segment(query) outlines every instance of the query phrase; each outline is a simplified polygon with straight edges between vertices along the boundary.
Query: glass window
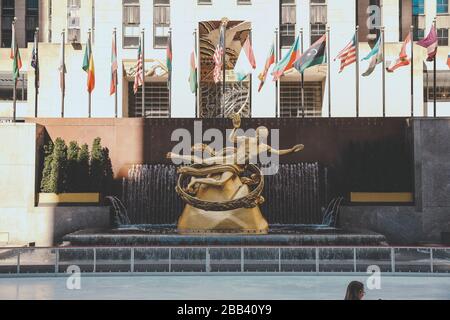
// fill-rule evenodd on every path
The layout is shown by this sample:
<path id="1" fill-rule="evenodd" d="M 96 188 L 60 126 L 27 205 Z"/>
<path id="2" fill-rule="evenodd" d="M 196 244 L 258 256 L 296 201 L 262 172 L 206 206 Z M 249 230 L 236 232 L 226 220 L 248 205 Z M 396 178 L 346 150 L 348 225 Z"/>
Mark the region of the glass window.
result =
<path id="1" fill-rule="evenodd" d="M 318 40 L 322 35 L 326 33 L 326 24 L 311 24 L 311 44 L 312 44 Z"/>
<path id="2" fill-rule="evenodd" d="M 1 15 L 1 36 L 2 41 L 1 43 L 1 47 L 10 47 L 11 45 L 12 38 L 11 32 L 12 24 L 15 13 L 15 4 L 14 0 L 3 0 L 2 2 Z"/>
<path id="3" fill-rule="evenodd" d="M 438 38 L 438 45 L 441 46 L 448 46 L 448 29 L 444 29 L 442 28 L 437 30 Z"/>
<path id="4" fill-rule="evenodd" d="M 440 14 L 447 14 L 448 12 L 448 0 L 437 0 L 437 13 Z"/>
<path id="5" fill-rule="evenodd" d="M 79 42 L 81 37 L 80 24 L 80 16 L 81 0 L 67 0 L 67 27 L 68 31 L 67 42 Z"/>
<path id="6" fill-rule="evenodd" d="M 154 48 L 166 48 L 169 34 L 170 20 L 170 2 L 167 0 L 154 0 L 154 5 L 153 20 L 154 26 L 153 30 L 154 34 Z"/>
<path id="7" fill-rule="evenodd" d="M 26 15 L 25 20 L 26 42 L 33 42 L 34 40 L 35 29 L 38 27 L 38 0 L 27 0 L 26 3 Z"/>
<path id="8" fill-rule="evenodd" d="M 10 73 L 0 73 L 0 101 L 13 101 L 13 88 L 14 82 Z M 27 101 L 27 73 L 20 73 L 18 80 L 17 79 L 16 96 L 18 101 Z"/>
<path id="9" fill-rule="evenodd" d="M 413 0 L 413 15 L 419 15 L 424 14 L 424 0 Z"/>
<path id="10" fill-rule="evenodd" d="M 145 81 L 145 108 L 144 112 L 146 118 L 169 118 L 169 91 L 167 82 L 153 82 Z M 128 81 L 128 89 L 131 94 L 128 95 L 128 109 L 129 117 L 142 117 L 142 87 L 139 87 L 137 93 L 133 95 L 133 81 Z"/>
<path id="11" fill-rule="evenodd" d="M 301 85 L 299 81 L 294 82 L 280 81 L 280 105 L 281 117 L 285 117 L 289 118 L 302 117 L 301 96 Z M 323 95 L 321 82 L 310 82 L 306 81 L 304 85 L 305 116 L 310 117 L 320 117 L 322 113 L 322 97 Z"/>
<path id="12" fill-rule="evenodd" d="M 139 43 L 140 31 L 140 9 L 139 0 L 123 0 L 123 48 L 134 48 L 138 47 Z"/>
<path id="13" fill-rule="evenodd" d="M 296 15 L 295 0 L 281 0 L 281 15 L 280 38 L 280 43 L 282 47 L 288 47 L 292 45 L 295 40 Z"/>
<path id="14" fill-rule="evenodd" d="M 450 71 L 442 70 L 438 70 L 436 73 L 436 100 L 442 102 L 450 102 Z M 424 96 L 425 102 L 430 102 L 434 101 L 433 78 L 433 71 L 424 71 Z"/>

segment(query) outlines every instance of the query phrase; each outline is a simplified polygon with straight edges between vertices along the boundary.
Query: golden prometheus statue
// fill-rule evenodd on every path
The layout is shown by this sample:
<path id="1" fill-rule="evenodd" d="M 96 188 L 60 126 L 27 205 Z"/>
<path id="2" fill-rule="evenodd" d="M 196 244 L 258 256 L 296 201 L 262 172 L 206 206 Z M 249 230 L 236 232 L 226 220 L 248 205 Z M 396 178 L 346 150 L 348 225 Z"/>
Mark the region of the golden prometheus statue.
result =
<path id="1" fill-rule="evenodd" d="M 208 232 L 266 234 L 268 230 L 268 224 L 258 206 L 265 201 L 261 195 L 264 185 L 264 178 L 260 169 L 257 165 L 250 163 L 249 159 L 255 159 L 257 155 L 268 152 L 283 155 L 303 150 L 304 146 L 300 144 L 290 149 L 282 150 L 275 149 L 261 141 L 267 141 L 269 130 L 265 127 L 257 127 L 255 137 L 237 136 L 236 130 L 241 127 L 241 119 L 239 113 L 235 113 L 232 118 L 234 127 L 229 137 L 230 141 L 238 147 L 229 147 L 216 152 L 204 144 L 197 144 L 192 147 L 192 151 L 199 151 L 210 156 L 201 158 L 194 155 L 180 155 L 171 152 L 167 154 L 167 158 L 180 160 L 193 165 L 183 166 L 178 169 L 179 175 L 176 190 L 182 199 L 187 203 L 178 222 L 177 230 L 181 233 L 204 233 Z"/>

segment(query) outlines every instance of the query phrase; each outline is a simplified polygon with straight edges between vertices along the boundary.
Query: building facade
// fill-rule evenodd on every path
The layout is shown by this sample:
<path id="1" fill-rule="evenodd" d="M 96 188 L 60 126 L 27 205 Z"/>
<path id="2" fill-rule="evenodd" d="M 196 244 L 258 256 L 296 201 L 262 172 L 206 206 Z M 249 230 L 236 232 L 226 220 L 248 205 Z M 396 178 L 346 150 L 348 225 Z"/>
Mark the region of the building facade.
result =
<path id="1" fill-rule="evenodd" d="M 142 117 L 142 93 L 133 94 L 133 85 L 139 38 L 143 28 L 145 33 L 145 88 L 144 111 L 146 117 L 220 117 L 224 99 L 227 111 L 245 104 L 244 115 L 254 117 L 302 117 L 300 74 L 293 69 L 280 79 L 279 88 L 269 75 L 264 87 L 258 92 L 259 81 L 257 76 L 262 70 L 272 43 L 277 42 L 280 57 L 284 55 L 302 29 L 304 49 L 307 48 L 330 28 L 331 69 L 329 78 L 326 64 L 308 69 L 304 75 L 305 116 L 327 116 L 330 103 L 333 117 L 354 117 L 356 113 L 356 76 L 354 63 L 339 74 L 340 62 L 333 60 L 337 53 L 348 44 L 359 25 L 360 59 L 369 52 L 380 31 L 372 25 L 385 26 L 386 54 L 386 65 L 398 56 L 403 41 L 414 25 L 414 40 L 420 39 L 427 35 L 435 16 L 440 44 L 437 61 L 437 116 L 450 116 L 450 71 L 446 63 L 449 51 L 448 34 L 450 23 L 448 1 L 444 0 L 159 0 L 2 0 L 1 25 L 0 73 L 6 80 L 11 73 L 12 65 L 9 55 L 11 17 L 17 16 L 18 39 L 24 64 L 21 72 L 23 80 L 18 83 L 19 100 L 17 110 L 18 117 L 33 117 L 35 105 L 34 70 L 30 65 L 33 31 L 37 23 L 39 27 L 40 86 L 38 100 L 38 117 L 59 117 L 61 113 L 61 97 L 59 85 L 59 55 L 63 29 L 65 33 L 66 86 L 65 117 L 88 117 L 88 94 L 86 88 L 86 74 L 81 67 L 89 29 L 91 29 L 95 65 L 96 87 L 92 94 L 92 117 L 115 117 L 115 97 L 109 95 L 112 31 L 117 29 L 118 67 L 118 117 Z M 414 116 L 433 115 L 432 63 L 426 62 L 426 49 L 414 45 Z M 386 116 L 409 116 L 411 112 L 410 67 L 404 67 L 386 75 Z M 370 77 L 359 77 L 360 116 L 374 117 L 382 116 L 382 66 L 379 65 Z M 220 21 L 224 17 L 228 17 L 225 97 L 222 85 L 212 82 L 213 56 L 218 39 Z M 250 37 L 258 66 L 251 76 L 239 83 L 234 75 L 233 68 L 246 37 Z M 197 53 L 197 63 L 199 67 L 199 88 L 196 94 L 191 92 L 188 81 L 190 69 L 189 57 L 194 49 Z M 0 83 L 0 117 L 8 117 L 12 115 L 11 82 L 4 90 Z M 165 62 L 169 29 L 172 36 L 173 67 L 170 87 Z M 368 67 L 368 62 L 360 62 L 360 75 Z M 328 80 L 332 89 L 328 93 Z"/>

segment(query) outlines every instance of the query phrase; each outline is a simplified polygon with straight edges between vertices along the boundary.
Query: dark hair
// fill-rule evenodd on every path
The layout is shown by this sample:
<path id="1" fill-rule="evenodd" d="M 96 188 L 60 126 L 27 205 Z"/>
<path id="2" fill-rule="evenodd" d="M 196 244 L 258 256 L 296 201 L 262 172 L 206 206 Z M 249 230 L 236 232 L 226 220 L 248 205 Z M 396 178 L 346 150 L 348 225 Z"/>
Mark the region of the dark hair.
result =
<path id="1" fill-rule="evenodd" d="M 358 281 L 353 281 L 348 285 L 346 294 L 345 296 L 345 300 L 360 300 L 360 295 L 364 290 L 364 284 Z"/>

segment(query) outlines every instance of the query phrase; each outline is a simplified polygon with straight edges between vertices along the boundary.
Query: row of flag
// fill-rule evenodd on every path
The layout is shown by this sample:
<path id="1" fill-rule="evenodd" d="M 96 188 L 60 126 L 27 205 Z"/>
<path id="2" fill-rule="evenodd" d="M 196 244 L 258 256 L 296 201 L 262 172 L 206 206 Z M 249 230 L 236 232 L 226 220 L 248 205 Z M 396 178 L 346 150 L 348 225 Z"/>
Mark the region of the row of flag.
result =
<path id="1" fill-rule="evenodd" d="M 95 89 L 95 70 L 92 46 L 90 37 L 86 45 L 82 64 L 82 68 L 87 74 L 87 90 L 90 94 Z M 13 22 L 12 29 L 12 37 L 10 57 L 13 61 L 13 80 L 15 81 L 19 78 L 19 74 L 22 67 L 23 66 L 19 50 L 15 33 L 15 25 Z M 111 96 L 117 92 L 117 85 L 118 81 L 117 74 L 118 69 L 117 54 L 117 49 L 115 35 L 113 34 L 111 54 L 111 71 L 110 94 Z M 35 70 L 35 87 L 37 91 L 39 88 L 39 67 L 38 44 L 38 37 L 36 32 L 34 39 L 32 54 L 31 65 Z M 64 94 L 65 88 L 65 73 L 67 73 L 64 56 L 64 40 L 61 45 L 60 56 L 60 61 L 58 69 L 60 73 L 60 88 Z"/>
<path id="2" fill-rule="evenodd" d="M 258 92 L 262 89 L 269 73 L 270 66 L 274 65 L 271 72 L 274 81 L 279 80 L 284 73 L 294 67 L 298 72 L 303 73 L 307 68 L 327 62 L 326 48 L 327 44 L 327 35 L 325 34 L 302 54 L 300 50 L 300 39 L 298 35 L 293 44 L 283 58 L 276 63 L 275 54 L 275 45 L 272 43 L 262 71 L 258 77 L 260 81 Z M 244 44 L 240 53 L 234 70 L 237 80 L 241 81 L 256 68 L 256 64 L 249 37 L 248 37 Z M 355 33 L 351 40 L 338 54 L 334 60 L 340 60 L 340 67 L 339 72 L 341 72 L 348 66 L 357 62 L 357 34 Z M 412 35 L 409 33 L 403 42 L 399 56 L 385 69 L 389 72 L 393 72 L 399 68 L 410 64 Z M 366 77 L 372 74 L 378 64 L 384 61 L 382 46 L 381 35 L 380 35 L 371 51 L 361 61 L 369 61 L 368 69 L 361 75 Z M 220 32 L 219 42 L 214 53 L 213 59 L 215 64 L 213 76 L 214 82 L 217 83 L 221 80 L 221 72 L 223 67 L 224 37 L 224 29 L 222 25 Z M 433 61 L 437 53 L 438 43 L 437 28 L 433 25 L 427 37 L 417 42 L 417 45 L 427 48 L 428 56 L 426 61 Z M 197 89 L 197 70 L 195 52 L 193 51 L 190 58 L 191 74 L 189 80 L 193 94 Z M 450 53 L 447 63 L 450 69 Z"/>
<path id="3" fill-rule="evenodd" d="M 327 62 L 326 48 L 327 44 L 327 35 L 325 34 L 302 54 L 300 50 L 300 40 L 298 35 L 289 50 L 281 60 L 276 63 L 275 54 L 275 45 L 272 43 L 262 71 L 258 77 L 260 81 L 258 92 L 262 89 L 269 73 L 270 67 L 274 64 L 271 74 L 275 82 L 287 71 L 294 68 L 302 74 L 307 68 Z M 243 81 L 256 67 L 256 62 L 250 39 L 248 36 L 243 45 L 234 69 L 238 81 Z M 221 25 L 219 40 L 213 56 L 215 66 L 213 72 L 214 83 L 221 81 L 224 62 L 223 60 L 225 49 L 225 26 Z M 87 74 L 87 91 L 91 94 L 95 87 L 95 71 L 92 45 L 89 37 L 86 47 L 82 64 L 82 68 Z M 398 57 L 385 69 L 389 72 L 393 72 L 397 69 L 410 64 L 412 36 L 409 32 L 403 43 Z M 340 72 L 357 61 L 356 51 L 357 43 L 356 33 L 351 40 L 338 54 L 334 60 L 340 59 Z M 361 76 L 369 76 L 383 60 L 382 40 L 380 35 L 371 51 L 361 61 L 369 61 L 369 67 Z M 417 45 L 427 48 L 427 61 L 433 61 L 437 53 L 438 43 L 437 28 L 433 25 L 427 37 L 417 42 Z M 12 40 L 10 57 L 13 61 L 13 79 L 17 81 L 22 63 L 15 33 L 15 23 L 12 27 Z M 110 95 L 117 93 L 117 74 L 118 68 L 116 38 L 113 33 L 111 53 L 111 72 Z M 141 38 L 138 49 L 134 89 L 135 94 L 144 81 L 144 63 Z M 190 73 L 189 80 L 191 91 L 196 92 L 198 84 L 196 58 L 195 49 L 190 56 Z M 39 89 L 39 63 L 37 37 L 36 33 L 33 47 L 31 65 L 36 70 L 36 89 Z M 166 52 L 166 63 L 170 84 L 172 69 L 172 44 L 171 36 L 169 36 Z M 66 72 L 63 43 L 61 47 L 61 60 L 59 68 L 61 81 L 61 89 L 64 93 L 64 76 Z M 450 55 L 449 54 L 448 64 L 450 68 Z"/>

